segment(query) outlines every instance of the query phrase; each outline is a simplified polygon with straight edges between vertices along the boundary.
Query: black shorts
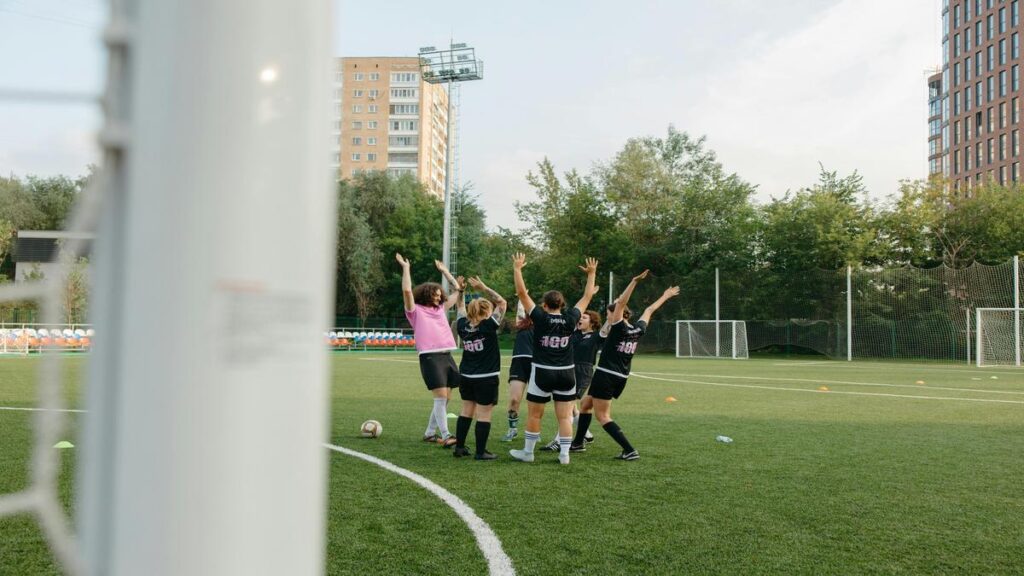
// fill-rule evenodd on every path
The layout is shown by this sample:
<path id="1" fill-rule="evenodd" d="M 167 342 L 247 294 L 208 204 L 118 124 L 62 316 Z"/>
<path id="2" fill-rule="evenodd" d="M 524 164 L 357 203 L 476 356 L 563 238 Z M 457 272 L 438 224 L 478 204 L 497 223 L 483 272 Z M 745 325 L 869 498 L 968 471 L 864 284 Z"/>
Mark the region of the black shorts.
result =
<path id="1" fill-rule="evenodd" d="M 529 382 L 532 364 L 532 358 L 523 356 L 525 357 L 516 357 L 512 358 L 509 370 L 509 381 L 516 380 L 523 382 Z"/>
<path id="2" fill-rule="evenodd" d="M 594 372 L 594 368 L 592 364 L 576 364 L 575 367 L 576 391 L 576 399 L 582 399 L 590 385 Z"/>
<path id="3" fill-rule="evenodd" d="M 498 401 L 500 379 L 498 375 L 475 378 L 462 374 L 460 380 L 460 384 L 459 388 L 461 399 L 464 401 L 474 402 L 479 405 L 496 405 Z"/>
<path id="4" fill-rule="evenodd" d="M 562 402 L 571 402 L 576 400 L 576 392 L 574 368 L 547 369 L 534 365 L 531 372 L 531 376 L 527 390 L 527 400 L 536 403 L 546 403 L 552 399 Z"/>
<path id="5" fill-rule="evenodd" d="M 594 374 L 590 387 L 589 394 L 594 398 L 606 400 L 611 400 L 620 396 L 626 385 L 627 379 L 622 377 L 605 371 L 597 370 Z"/>
<path id="6" fill-rule="evenodd" d="M 457 366 L 449 351 L 419 354 L 419 362 L 421 373 L 428 390 L 433 390 L 444 387 L 454 388 L 459 386 L 460 376 Z"/>

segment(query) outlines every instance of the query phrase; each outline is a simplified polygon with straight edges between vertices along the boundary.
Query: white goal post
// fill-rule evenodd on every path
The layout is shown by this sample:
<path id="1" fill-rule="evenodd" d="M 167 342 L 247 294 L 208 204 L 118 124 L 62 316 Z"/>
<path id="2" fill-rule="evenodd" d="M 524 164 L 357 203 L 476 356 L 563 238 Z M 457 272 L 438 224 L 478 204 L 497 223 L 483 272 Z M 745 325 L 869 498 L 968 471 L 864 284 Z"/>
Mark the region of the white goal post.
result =
<path id="1" fill-rule="evenodd" d="M 676 358 L 710 358 L 747 359 L 749 354 L 745 321 L 733 320 L 676 320 Z"/>
<path id="2" fill-rule="evenodd" d="M 992 366 L 1022 366 L 1022 341 L 1024 337 L 1021 324 L 1021 308 L 977 308 L 976 313 L 976 363 L 977 367 Z"/>

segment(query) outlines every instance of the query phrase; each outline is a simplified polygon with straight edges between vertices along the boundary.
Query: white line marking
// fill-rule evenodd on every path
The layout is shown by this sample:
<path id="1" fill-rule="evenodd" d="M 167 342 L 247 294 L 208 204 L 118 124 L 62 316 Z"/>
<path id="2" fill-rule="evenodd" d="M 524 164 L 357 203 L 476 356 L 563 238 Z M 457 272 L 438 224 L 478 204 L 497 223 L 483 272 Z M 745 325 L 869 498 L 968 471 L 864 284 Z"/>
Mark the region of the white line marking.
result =
<path id="1" fill-rule="evenodd" d="M 515 576 L 515 571 L 511 560 L 504 551 L 500 541 L 488 524 L 484 521 L 462 500 L 439 485 L 420 475 L 381 459 L 354 450 L 331 444 L 324 444 L 328 449 L 367 461 L 411 480 L 435 495 L 451 507 L 463 520 L 474 534 L 478 545 L 487 560 L 490 575 L 499 576 Z"/>
<path id="2" fill-rule="evenodd" d="M 766 376 L 745 376 L 697 374 L 664 373 L 656 372 L 643 372 L 646 374 L 660 376 L 682 376 L 704 378 L 721 378 L 766 381 L 795 382 L 819 384 L 852 385 L 874 387 L 886 387 L 940 390 L 963 392 L 973 392 L 999 394 L 1024 395 L 1024 391 L 1012 391 L 946 387 L 910 384 L 873 383 L 865 382 L 824 380 L 816 379 L 782 378 Z"/>
<path id="3" fill-rule="evenodd" d="M 816 365 L 834 363 L 837 361 L 824 360 L 826 361 L 807 361 L 785 362 L 780 363 L 778 362 L 772 364 L 775 366 L 799 366 Z"/>
<path id="4" fill-rule="evenodd" d="M 382 358 L 370 358 L 362 357 L 358 360 L 368 361 L 385 362 L 389 362 L 410 363 L 417 364 L 420 362 L 409 360 L 400 359 Z"/>
<path id="5" fill-rule="evenodd" d="M 21 407 L 8 407 L 0 406 L 0 410 L 15 411 L 44 412 L 78 413 L 84 413 L 84 410 L 72 409 L 51 409 L 43 408 Z"/>
<path id="6" fill-rule="evenodd" d="M 751 385 L 676 379 L 661 378 L 634 372 L 631 374 L 641 378 L 669 382 L 688 383 L 713 386 L 758 389 L 784 391 L 805 392 L 821 394 L 831 394 L 888 397 L 918 399 L 999 403 L 1020 404 L 1024 405 L 1024 401 L 949 397 L 925 396 L 878 393 L 843 391 L 823 391 L 808 389 Z"/>

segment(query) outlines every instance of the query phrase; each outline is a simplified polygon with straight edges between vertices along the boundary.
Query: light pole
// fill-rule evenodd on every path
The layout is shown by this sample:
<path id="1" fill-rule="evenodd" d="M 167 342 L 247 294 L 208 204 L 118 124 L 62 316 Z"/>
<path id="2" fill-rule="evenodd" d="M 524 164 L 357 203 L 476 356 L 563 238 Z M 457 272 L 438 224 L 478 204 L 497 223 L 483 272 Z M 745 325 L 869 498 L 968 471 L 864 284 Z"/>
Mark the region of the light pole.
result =
<path id="1" fill-rule="evenodd" d="M 483 62 L 475 58 L 475 50 L 463 43 L 451 43 L 449 50 L 437 50 L 434 46 L 422 47 L 419 52 L 420 67 L 423 80 L 432 84 L 446 83 L 448 87 L 448 108 L 446 124 L 445 177 L 443 239 L 443 249 L 442 260 L 446 267 L 450 266 L 452 220 L 451 210 L 452 202 L 452 186 L 453 112 L 452 87 L 453 83 L 483 79 Z M 447 291 L 447 279 L 442 284 Z"/>

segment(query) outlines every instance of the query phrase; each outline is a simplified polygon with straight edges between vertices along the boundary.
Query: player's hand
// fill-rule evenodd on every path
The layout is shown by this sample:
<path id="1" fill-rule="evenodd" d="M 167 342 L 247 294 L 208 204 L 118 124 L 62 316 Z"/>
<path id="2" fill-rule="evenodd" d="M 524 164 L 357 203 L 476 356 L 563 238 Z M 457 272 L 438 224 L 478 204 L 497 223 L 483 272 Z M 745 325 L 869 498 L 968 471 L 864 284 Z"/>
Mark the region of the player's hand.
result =
<path id="1" fill-rule="evenodd" d="M 589 275 L 590 274 L 596 273 L 598 265 L 598 260 L 589 256 L 586 260 L 585 266 L 578 266 L 581 271 L 583 271 Z"/>
<path id="2" fill-rule="evenodd" d="M 484 284 L 478 276 L 476 277 L 470 277 L 468 280 L 469 285 L 476 290 L 481 290 L 484 288 Z"/>
<path id="3" fill-rule="evenodd" d="M 465 286 L 466 285 L 464 276 L 459 276 L 455 278 L 456 282 L 455 290 L 464 290 Z"/>
<path id="4" fill-rule="evenodd" d="M 434 262 L 437 269 L 443 273 L 449 272 L 447 268 L 443 262 L 439 260 L 435 260 Z"/>
<path id="5" fill-rule="evenodd" d="M 643 272 L 638 275 L 633 277 L 633 282 L 638 282 L 642 280 L 646 279 L 649 274 L 649 269 L 645 269 Z"/>
<path id="6" fill-rule="evenodd" d="M 587 295 L 588 297 L 592 297 L 599 293 L 600 289 L 600 286 L 595 285 L 589 290 Z"/>
<path id="7" fill-rule="evenodd" d="M 512 258 L 514 269 L 522 269 L 526 264 L 526 257 L 524 253 L 519 252 L 514 254 Z"/>
<path id="8" fill-rule="evenodd" d="M 410 264 L 409 260 L 403 257 L 400 253 L 396 253 L 395 256 L 398 263 L 404 268 L 409 268 Z"/>
<path id="9" fill-rule="evenodd" d="M 677 296 L 680 292 L 679 286 L 674 286 L 667 289 L 663 292 L 663 298 L 667 300 L 668 299 Z"/>

